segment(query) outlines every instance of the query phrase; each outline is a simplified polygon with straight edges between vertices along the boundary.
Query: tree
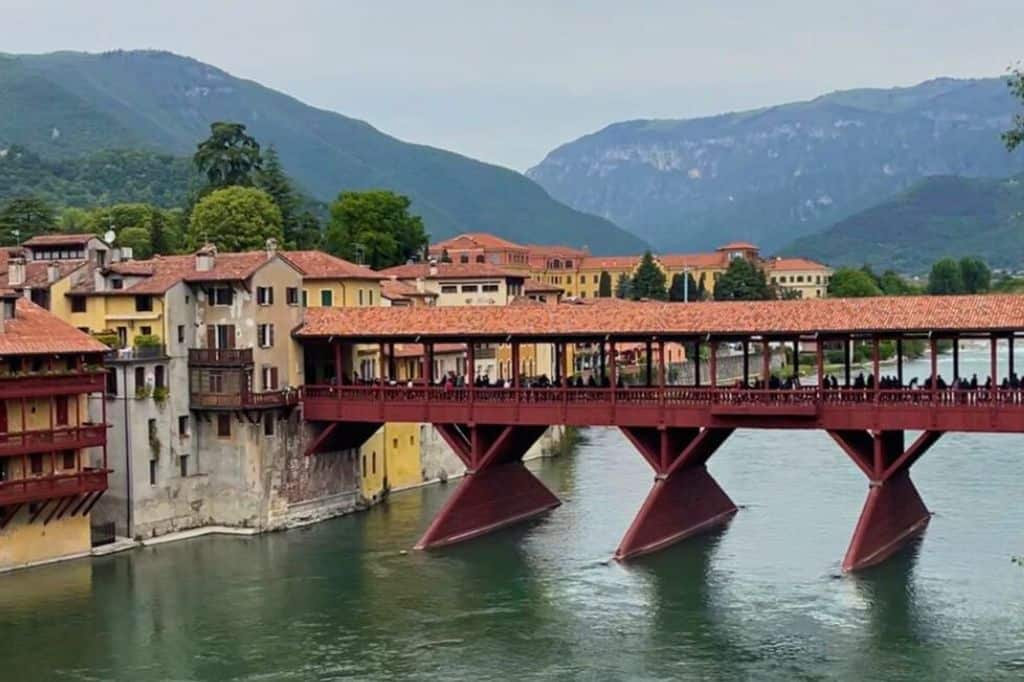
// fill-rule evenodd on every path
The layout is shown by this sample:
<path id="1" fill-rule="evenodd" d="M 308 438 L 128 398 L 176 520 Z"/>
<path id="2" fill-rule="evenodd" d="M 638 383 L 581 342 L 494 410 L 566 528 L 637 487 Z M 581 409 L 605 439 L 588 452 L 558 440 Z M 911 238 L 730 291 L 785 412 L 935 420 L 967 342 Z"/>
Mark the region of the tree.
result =
<path id="1" fill-rule="evenodd" d="M 303 237 L 299 233 L 302 228 L 300 220 L 300 202 L 289 179 L 285 173 L 275 148 L 271 145 L 267 150 L 262 160 L 262 166 L 255 172 L 255 186 L 271 196 L 281 213 L 285 244 L 289 248 L 300 248 L 299 243 Z"/>
<path id="2" fill-rule="evenodd" d="M 632 295 L 634 299 L 642 299 L 663 300 L 667 299 L 666 276 L 664 272 L 655 261 L 652 254 L 649 250 L 644 253 L 632 279 Z"/>
<path id="3" fill-rule="evenodd" d="M 176 251 L 180 242 L 180 218 L 177 212 L 168 211 L 149 204 L 141 203 L 126 203 L 94 209 L 88 215 L 84 225 L 86 230 L 102 236 L 109 231 L 114 231 L 118 241 L 125 230 L 132 228 L 139 228 L 145 231 L 148 243 L 145 249 L 132 251 L 136 257 L 143 258 L 139 253 L 154 254 L 168 254 Z"/>
<path id="4" fill-rule="evenodd" d="M 832 274 L 828 287 L 828 295 L 832 297 L 851 298 L 858 297 L 881 296 L 883 292 L 869 272 L 864 269 L 840 268 Z"/>
<path id="5" fill-rule="evenodd" d="M 0 241 L 7 245 L 19 243 L 39 234 L 52 232 L 56 230 L 56 215 L 54 209 L 43 199 L 30 196 L 9 198 L 0 208 Z"/>
<path id="6" fill-rule="evenodd" d="M 1009 151 L 1013 151 L 1019 146 L 1024 143 L 1024 113 L 1017 113 L 1014 117 L 1011 129 L 1005 132 L 1002 137 Z M 1012 71 L 1008 82 L 1008 86 L 1013 96 L 1017 99 L 1024 105 L 1024 68 L 1018 67 Z"/>
<path id="7" fill-rule="evenodd" d="M 633 285 L 632 280 L 626 273 L 620 273 L 616 282 L 615 293 L 615 297 L 621 299 L 629 299 L 633 297 Z"/>
<path id="8" fill-rule="evenodd" d="M 411 202 L 407 197 L 384 190 L 374 190 L 361 192 L 342 192 L 330 207 L 331 219 L 325 235 L 325 245 L 328 252 L 346 259 L 360 262 L 376 269 L 384 268 L 404 263 L 421 255 L 429 242 L 421 217 L 409 213 Z"/>
<path id="9" fill-rule="evenodd" d="M 451 263 L 452 260 L 448 251 L 446 248 L 443 248 L 440 258 L 440 263 Z"/>
<path id="10" fill-rule="evenodd" d="M 714 293 L 714 300 L 768 300 L 775 297 L 764 272 L 754 264 L 744 258 L 734 258 L 730 263 L 728 268 L 715 284 Z"/>
<path id="11" fill-rule="evenodd" d="M 612 281 L 610 273 L 607 271 L 601 271 L 599 278 L 598 296 L 602 298 L 610 298 L 612 295 Z"/>
<path id="12" fill-rule="evenodd" d="M 918 288 L 908 282 L 893 270 L 886 270 L 881 276 L 877 278 L 877 283 L 883 294 L 888 296 L 901 295 L 908 295 L 920 293 Z"/>
<path id="13" fill-rule="evenodd" d="M 229 122 L 213 122 L 211 126 L 211 135 L 197 146 L 197 150 L 193 157 L 193 162 L 198 171 L 206 176 L 208 185 L 206 192 L 235 185 L 244 186 L 252 186 L 254 173 L 261 169 L 260 146 L 254 138 L 246 134 L 246 125 Z"/>
<path id="14" fill-rule="evenodd" d="M 696 281 L 690 273 L 675 273 L 672 278 L 671 284 L 668 294 L 669 301 L 680 301 L 689 302 L 701 300 L 701 296 L 699 287 Z"/>
<path id="15" fill-rule="evenodd" d="M 959 261 L 959 265 L 964 293 L 975 294 L 988 292 L 991 287 L 991 271 L 985 262 L 978 258 L 974 257 L 964 257 Z"/>
<path id="16" fill-rule="evenodd" d="M 938 261 L 933 265 L 929 275 L 928 284 L 928 293 L 934 295 L 946 295 L 964 293 L 964 284 L 961 270 L 958 262 L 951 258 L 947 258 Z"/>
<path id="17" fill-rule="evenodd" d="M 254 188 L 234 186 L 212 192 L 200 201 L 192 211 L 188 234 L 189 248 L 195 249 L 208 242 L 215 244 L 220 250 L 230 252 L 260 249 L 264 247 L 267 239 L 274 238 L 280 242 L 283 237 L 282 224 L 280 211 L 267 193 Z"/>
<path id="18" fill-rule="evenodd" d="M 294 248 L 304 250 L 315 249 L 319 249 L 323 236 L 319 220 L 311 211 L 306 210 L 299 216 L 298 227 L 293 245 Z"/>
<path id="19" fill-rule="evenodd" d="M 124 247 L 128 247 L 132 249 L 132 257 L 136 259 L 149 259 L 153 254 L 153 248 L 149 233 L 145 228 L 139 227 L 129 227 L 124 229 L 119 233 L 115 242 L 117 246 Z"/>

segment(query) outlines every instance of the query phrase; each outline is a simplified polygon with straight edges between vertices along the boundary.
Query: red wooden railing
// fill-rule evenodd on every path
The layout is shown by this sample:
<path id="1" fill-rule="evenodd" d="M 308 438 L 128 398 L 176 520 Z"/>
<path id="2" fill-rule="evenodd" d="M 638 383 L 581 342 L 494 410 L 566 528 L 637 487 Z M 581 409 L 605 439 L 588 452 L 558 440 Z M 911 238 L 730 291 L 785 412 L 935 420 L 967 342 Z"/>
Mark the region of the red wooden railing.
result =
<path id="1" fill-rule="evenodd" d="M 197 391 L 191 393 L 190 401 L 193 408 L 239 408 L 276 407 L 297 404 L 299 396 L 297 391 L 278 390 L 280 391 L 225 393 L 213 393 Z"/>
<path id="2" fill-rule="evenodd" d="M 191 348 L 189 352 L 189 364 L 228 365 L 241 365 L 253 363 L 253 350 L 249 348 Z"/>
<path id="3" fill-rule="evenodd" d="M 0 376 L 0 399 L 6 399 L 52 395 L 65 395 L 101 392 L 106 389 L 106 373 L 102 371 L 91 372 L 73 372 L 62 374 L 29 374 Z"/>
<path id="4" fill-rule="evenodd" d="M 108 488 L 107 477 L 109 471 L 105 469 L 85 469 L 79 472 L 31 477 L 0 482 L 0 506 L 33 502 L 66 497 L 92 492 L 104 491 Z"/>
<path id="5" fill-rule="evenodd" d="M 63 427 L 52 429 L 29 430 L 22 432 L 0 433 L 0 456 L 9 456 L 56 450 L 61 450 L 100 446 L 105 442 L 106 425 L 91 424 L 89 425 Z"/>

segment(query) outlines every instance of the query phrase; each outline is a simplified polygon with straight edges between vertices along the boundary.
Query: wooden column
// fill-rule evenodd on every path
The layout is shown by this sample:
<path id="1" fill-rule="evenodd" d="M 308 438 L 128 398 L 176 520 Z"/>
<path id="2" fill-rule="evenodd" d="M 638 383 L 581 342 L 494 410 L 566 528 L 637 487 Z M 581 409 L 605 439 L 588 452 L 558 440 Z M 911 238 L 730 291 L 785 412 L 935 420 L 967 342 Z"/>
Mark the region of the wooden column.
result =
<path id="1" fill-rule="evenodd" d="M 766 388 L 771 375 L 771 354 L 770 343 L 768 339 L 764 339 L 762 343 L 762 379 Z"/>
<path id="2" fill-rule="evenodd" d="M 520 352 L 520 343 L 516 340 L 512 340 L 511 345 L 511 361 L 512 365 L 511 372 L 511 379 L 513 388 L 519 388 L 521 381 Z"/>
<path id="3" fill-rule="evenodd" d="M 718 342 L 713 340 L 709 342 L 709 363 L 710 385 L 713 388 L 717 387 L 718 383 L 717 372 L 717 360 Z"/>
<path id="4" fill-rule="evenodd" d="M 851 383 L 851 363 L 852 341 L 849 337 L 843 340 L 844 372 L 844 377 L 845 387 L 849 388 Z"/>
<path id="5" fill-rule="evenodd" d="M 646 340 L 646 361 L 647 359 L 646 368 L 646 386 L 651 388 L 653 379 L 653 367 L 652 363 L 653 347 L 653 343 L 651 339 Z"/>
<path id="6" fill-rule="evenodd" d="M 929 338 L 930 354 L 930 364 L 931 374 L 929 382 L 933 397 L 933 400 L 937 389 L 937 339 L 933 336 Z"/>
<path id="7" fill-rule="evenodd" d="M 793 342 L 793 355 L 794 359 L 793 364 L 793 373 L 794 377 L 799 377 L 800 373 L 800 363 L 799 354 L 800 350 L 799 345 L 799 340 L 795 339 Z"/>
<path id="8" fill-rule="evenodd" d="M 873 381 L 875 390 L 879 389 L 880 375 L 880 340 L 878 336 L 873 336 L 872 341 L 872 363 Z"/>
<path id="9" fill-rule="evenodd" d="M 1012 332 L 1008 338 L 1008 375 L 1012 377 L 1015 372 L 1014 345 L 1014 337 Z"/>
<path id="10" fill-rule="evenodd" d="M 658 340 L 658 346 L 659 362 L 658 373 L 659 387 L 663 389 L 666 383 L 666 369 L 665 346 L 665 340 Z"/>
<path id="11" fill-rule="evenodd" d="M 434 342 L 430 342 L 424 345 L 425 369 L 424 376 L 426 384 L 429 386 L 434 384 L 436 379 L 434 372 Z"/>
<path id="12" fill-rule="evenodd" d="M 335 385 L 341 385 L 342 383 L 343 369 L 341 340 L 335 340 L 332 344 L 334 357 Z"/>
<path id="13" fill-rule="evenodd" d="M 742 342 L 742 357 L 743 383 L 745 387 L 749 384 L 749 340 L 745 338 Z"/>
<path id="14" fill-rule="evenodd" d="M 694 386 L 699 387 L 701 384 L 701 374 L 700 367 L 701 369 L 700 349 L 701 345 L 699 340 L 696 340 L 693 345 L 694 378 Z"/>
<path id="15" fill-rule="evenodd" d="M 466 360 L 467 364 L 466 371 L 466 383 L 469 393 L 471 402 L 474 398 L 475 392 L 475 381 L 476 377 L 475 362 L 475 343 L 470 340 L 467 344 Z"/>
<path id="16" fill-rule="evenodd" d="M 953 381 L 956 381 L 959 377 L 959 337 L 954 337 L 953 340 L 954 345 L 952 350 L 953 366 Z"/>
<path id="17" fill-rule="evenodd" d="M 897 367 L 897 377 L 899 385 L 901 389 L 904 385 L 903 358 L 903 338 L 899 337 L 896 341 Z"/>
<path id="18" fill-rule="evenodd" d="M 998 342 L 998 337 L 993 334 L 990 339 L 991 369 L 992 386 L 994 390 L 998 388 L 999 384 L 998 377 L 998 358 L 997 354 Z"/>
<path id="19" fill-rule="evenodd" d="M 816 349 L 816 366 L 817 384 L 819 389 L 824 387 L 824 363 L 825 359 L 824 352 L 824 340 L 820 338 L 815 339 Z"/>
<path id="20" fill-rule="evenodd" d="M 606 351 L 605 343 L 602 339 L 599 344 L 599 355 L 600 379 L 598 383 L 599 385 L 603 385 L 606 374 L 606 359 L 605 355 Z"/>
<path id="21" fill-rule="evenodd" d="M 610 385 L 613 390 L 617 387 L 617 372 L 616 349 L 616 344 L 614 340 L 609 343 L 609 365 Z M 613 402 L 615 398 L 613 393 Z"/>
<path id="22" fill-rule="evenodd" d="M 397 381 L 396 371 L 395 348 L 395 344 L 391 341 L 388 345 L 388 379 L 391 380 Z"/>

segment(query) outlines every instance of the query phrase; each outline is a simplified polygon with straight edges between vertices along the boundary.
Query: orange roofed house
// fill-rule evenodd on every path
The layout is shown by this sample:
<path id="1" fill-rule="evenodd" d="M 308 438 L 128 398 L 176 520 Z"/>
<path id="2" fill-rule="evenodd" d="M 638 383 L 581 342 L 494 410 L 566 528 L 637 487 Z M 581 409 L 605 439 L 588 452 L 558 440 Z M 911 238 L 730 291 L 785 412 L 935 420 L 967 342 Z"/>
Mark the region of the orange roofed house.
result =
<path id="1" fill-rule="evenodd" d="M 90 520 L 92 509 L 107 489 L 106 424 L 89 422 L 89 395 L 103 393 L 106 378 L 102 365 L 105 346 L 9 289 L 0 290 L 0 571 L 89 554 L 91 547 Z"/>

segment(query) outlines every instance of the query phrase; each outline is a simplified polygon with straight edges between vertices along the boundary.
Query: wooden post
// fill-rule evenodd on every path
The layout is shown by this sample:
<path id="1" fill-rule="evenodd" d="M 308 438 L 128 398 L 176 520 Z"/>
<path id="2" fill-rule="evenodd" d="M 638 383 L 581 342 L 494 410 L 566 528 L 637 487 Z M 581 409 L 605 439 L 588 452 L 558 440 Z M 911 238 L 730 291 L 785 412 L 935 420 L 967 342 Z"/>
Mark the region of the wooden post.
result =
<path id="1" fill-rule="evenodd" d="M 333 343 L 335 376 L 335 385 L 342 385 L 343 367 L 341 341 L 336 339 Z"/>
<path id="2" fill-rule="evenodd" d="M 771 350 L 769 340 L 765 338 L 762 343 L 762 380 L 767 388 L 768 381 L 771 377 Z"/>
<path id="3" fill-rule="evenodd" d="M 521 379 L 520 354 L 520 343 L 516 340 L 512 340 L 511 345 L 511 360 L 512 364 L 511 373 L 512 387 L 516 389 L 520 388 Z"/>
<path id="4" fill-rule="evenodd" d="M 930 354 L 931 376 L 929 380 L 933 400 L 935 399 L 937 388 L 937 339 L 933 335 L 930 339 Z"/>
<path id="5" fill-rule="evenodd" d="M 646 342 L 646 386 L 651 388 L 653 379 L 653 367 L 652 363 L 653 347 L 653 342 L 649 338 Z"/>
<path id="6" fill-rule="evenodd" d="M 991 368 L 991 375 L 993 391 L 997 390 L 999 385 L 998 376 L 998 358 L 997 354 L 998 344 L 998 337 L 994 334 L 992 334 L 990 340 Z"/>
<path id="7" fill-rule="evenodd" d="M 799 354 L 800 352 L 799 339 L 795 339 L 793 342 L 793 355 L 794 359 L 793 364 L 793 373 L 794 377 L 799 377 L 800 373 L 800 359 Z"/>
<path id="8" fill-rule="evenodd" d="M 611 340 L 609 346 L 609 361 L 610 386 L 612 390 L 612 401 L 615 402 L 617 385 L 618 380 L 617 375 L 616 344 L 614 340 Z"/>
<path id="9" fill-rule="evenodd" d="M 1014 345 L 1014 336 L 1012 332 L 1008 338 L 1008 376 L 1012 377 L 1015 372 Z"/>
<path id="10" fill-rule="evenodd" d="M 847 337 L 843 343 L 844 367 L 844 377 L 845 387 L 849 388 L 851 384 L 851 364 L 852 342 L 851 338 Z"/>
<path id="11" fill-rule="evenodd" d="M 696 340 L 693 345 L 694 378 L 694 386 L 699 387 L 701 384 L 701 374 L 700 367 L 701 369 L 700 349 L 701 345 L 699 340 Z"/>
<path id="12" fill-rule="evenodd" d="M 718 342 L 713 340 L 709 342 L 709 362 L 710 384 L 711 388 L 716 388 L 718 384 L 717 371 L 717 360 Z"/>
<path id="13" fill-rule="evenodd" d="M 880 377 L 880 338 L 876 335 L 872 337 L 872 361 L 873 383 L 874 389 L 877 391 L 879 387 Z"/>
<path id="14" fill-rule="evenodd" d="M 600 368 L 600 379 L 597 385 L 603 385 L 606 375 L 606 361 L 605 354 L 606 350 L 605 343 L 602 339 L 599 344 Z"/>
<path id="15" fill-rule="evenodd" d="M 429 342 L 424 346 L 425 354 L 425 371 L 424 376 L 426 384 L 430 386 L 434 384 L 436 379 L 434 372 L 434 342 Z"/>
<path id="16" fill-rule="evenodd" d="M 658 341 L 659 366 L 658 371 L 659 387 L 664 389 L 666 382 L 666 372 L 665 349 L 665 342 L 663 339 Z"/>
<path id="17" fill-rule="evenodd" d="M 465 382 L 467 386 L 471 403 L 474 399 L 475 395 L 475 382 L 476 378 L 475 361 L 475 343 L 470 340 L 467 344 L 467 359 L 466 378 Z"/>
<path id="18" fill-rule="evenodd" d="M 897 367 L 897 377 L 898 383 L 901 388 L 904 387 L 903 356 L 903 339 L 901 335 L 896 341 Z"/>
<path id="19" fill-rule="evenodd" d="M 745 338 L 742 342 L 742 352 L 743 360 L 742 364 L 743 374 L 743 383 L 745 387 L 749 384 L 749 339 Z"/>
<path id="20" fill-rule="evenodd" d="M 955 382 L 959 377 L 959 337 L 954 335 L 953 342 L 954 342 L 952 355 L 953 361 L 953 381 Z"/>

